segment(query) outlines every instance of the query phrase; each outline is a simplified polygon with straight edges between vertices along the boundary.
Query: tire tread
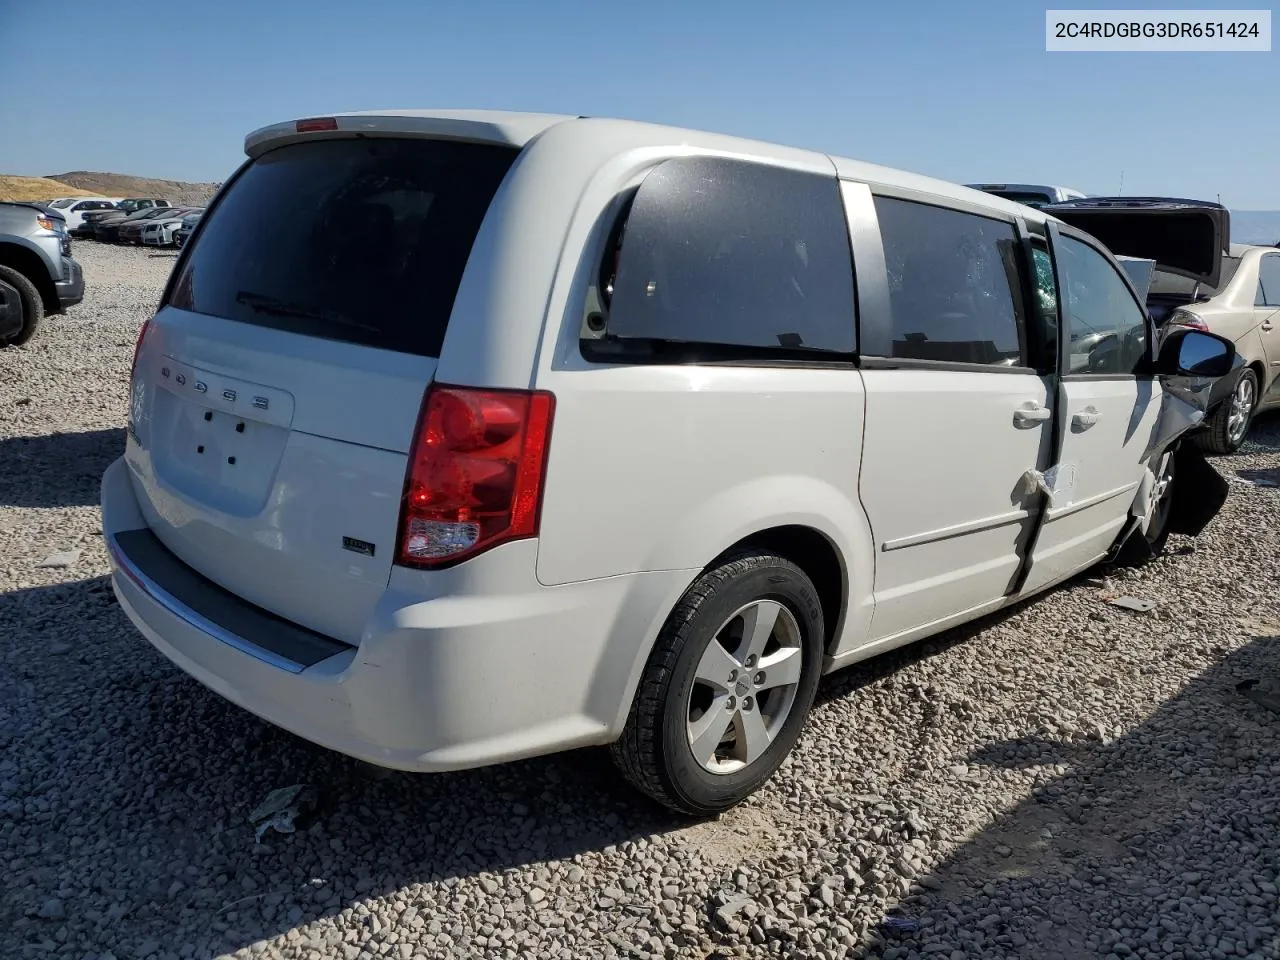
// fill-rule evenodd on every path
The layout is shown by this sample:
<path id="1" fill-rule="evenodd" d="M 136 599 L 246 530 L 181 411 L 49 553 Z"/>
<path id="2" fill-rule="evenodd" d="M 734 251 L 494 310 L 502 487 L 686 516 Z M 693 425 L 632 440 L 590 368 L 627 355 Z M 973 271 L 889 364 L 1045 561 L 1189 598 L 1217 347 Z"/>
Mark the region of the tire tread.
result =
<path id="1" fill-rule="evenodd" d="M 670 678 L 685 642 L 684 632 L 703 604 L 726 584 L 761 567 L 784 567 L 807 582 L 808 578 L 800 568 L 789 560 L 761 550 L 746 550 L 727 555 L 721 564 L 703 574 L 684 595 L 671 613 L 660 632 L 648 659 L 621 737 L 610 746 L 613 760 L 625 779 L 650 798 L 676 812 L 695 815 L 708 812 L 696 809 L 675 794 L 666 775 L 661 740 L 664 699 Z"/>
<path id="2" fill-rule="evenodd" d="M 17 289 L 23 301 L 23 327 L 18 333 L 0 341 L 0 346 L 24 344 L 31 339 L 44 317 L 44 303 L 37 287 L 26 275 L 11 267 L 0 265 L 0 280 Z"/>

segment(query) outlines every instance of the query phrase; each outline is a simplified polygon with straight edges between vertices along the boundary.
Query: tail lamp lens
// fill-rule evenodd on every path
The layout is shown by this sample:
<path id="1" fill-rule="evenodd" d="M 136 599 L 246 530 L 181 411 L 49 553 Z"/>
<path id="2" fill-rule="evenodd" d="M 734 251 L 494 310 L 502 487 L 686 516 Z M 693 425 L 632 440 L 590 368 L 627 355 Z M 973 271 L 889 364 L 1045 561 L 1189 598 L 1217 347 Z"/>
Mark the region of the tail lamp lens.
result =
<path id="1" fill-rule="evenodd" d="M 1209 332 L 1209 327 L 1201 318 L 1194 314 L 1183 310 L 1176 310 L 1169 319 L 1169 324 L 1180 326 L 1204 332 Z"/>
<path id="2" fill-rule="evenodd" d="M 148 318 L 141 327 L 136 338 L 135 347 L 131 364 L 130 380 L 132 380 L 135 374 L 140 350 L 144 340 L 151 326 L 151 318 Z"/>
<path id="3" fill-rule="evenodd" d="M 535 536 L 554 404 L 551 393 L 532 391 L 467 389 L 433 384 L 426 393 L 410 458 L 400 522 L 397 562 L 407 566 L 426 567 L 450 565 L 508 540 Z"/>

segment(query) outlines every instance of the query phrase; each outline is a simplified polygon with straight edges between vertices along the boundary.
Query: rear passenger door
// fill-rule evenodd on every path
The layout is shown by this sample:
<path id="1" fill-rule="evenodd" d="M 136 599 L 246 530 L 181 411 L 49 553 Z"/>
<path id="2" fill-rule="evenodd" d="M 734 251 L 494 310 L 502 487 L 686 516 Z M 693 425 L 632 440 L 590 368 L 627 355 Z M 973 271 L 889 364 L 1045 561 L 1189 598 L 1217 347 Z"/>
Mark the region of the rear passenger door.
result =
<path id="1" fill-rule="evenodd" d="M 1052 297 L 1058 301 L 1064 335 L 1060 344 L 1062 426 L 1054 495 L 1037 540 L 1025 589 L 1032 590 L 1061 579 L 1103 558 L 1127 521 L 1143 477 L 1161 406 L 1161 386 L 1147 368 L 1150 328 L 1146 310 L 1136 297 L 1121 268 L 1091 237 L 1077 231 L 1050 229 L 1054 263 Z"/>
<path id="2" fill-rule="evenodd" d="M 855 262 L 859 263 L 860 362 L 866 391 L 866 421 L 859 491 L 875 539 L 876 561 L 871 641 L 905 640 L 921 629 L 1001 601 L 1014 585 L 1039 508 L 1039 498 L 1025 487 L 1026 472 L 1045 465 L 1053 413 L 1048 377 L 1036 371 L 1035 344 L 1043 340 L 1028 326 L 1028 242 L 1019 220 L 960 203 L 942 205 L 935 199 L 907 194 L 875 195 L 856 184 L 846 184 L 846 204 L 850 209 Z M 878 223 L 878 230 L 858 228 L 859 223 Z"/>

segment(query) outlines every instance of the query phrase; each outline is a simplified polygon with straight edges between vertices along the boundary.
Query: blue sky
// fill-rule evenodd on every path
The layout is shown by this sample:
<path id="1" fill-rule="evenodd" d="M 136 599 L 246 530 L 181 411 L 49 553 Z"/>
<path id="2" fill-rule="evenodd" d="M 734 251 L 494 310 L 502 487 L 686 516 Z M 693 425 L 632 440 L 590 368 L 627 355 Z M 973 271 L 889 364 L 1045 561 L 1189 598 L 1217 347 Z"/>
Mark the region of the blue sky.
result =
<path id="1" fill-rule="evenodd" d="M 618 116 L 691 126 L 812 148 L 955 180 L 1016 180 L 1057 183 L 1096 193 L 1126 192 L 1217 198 L 1235 209 L 1280 209 L 1280 54 L 1048 54 L 1044 49 L 1044 4 L 1024 2 L 954 3 L 759 0 L 682 2 L 353 0 L 347 2 L 127 0 L 0 1 L 0 131 L 0 172 L 36 175 L 84 169 L 191 180 L 222 180 L 240 161 L 244 133 L 265 123 L 340 110 L 392 107 L 478 107 Z M 1115 3 L 1110 7 L 1167 8 L 1165 4 Z"/>

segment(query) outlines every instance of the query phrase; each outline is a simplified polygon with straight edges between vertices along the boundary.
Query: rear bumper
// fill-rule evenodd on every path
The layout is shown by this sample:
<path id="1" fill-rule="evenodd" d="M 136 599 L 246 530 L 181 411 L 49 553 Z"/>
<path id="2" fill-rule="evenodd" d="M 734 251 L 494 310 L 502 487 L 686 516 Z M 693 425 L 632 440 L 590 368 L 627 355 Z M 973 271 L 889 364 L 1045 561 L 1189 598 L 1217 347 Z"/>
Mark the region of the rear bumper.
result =
<path id="1" fill-rule="evenodd" d="M 103 529 L 111 557 L 113 588 L 122 607 L 141 633 L 174 663 L 210 689 L 263 718 L 316 743 L 381 766 L 414 771 L 455 770 L 606 742 L 619 735 L 649 644 L 694 573 L 666 570 L 544 588 L 535 578 L 536 540 L 511 543 L 453 569 L 426 574 L 394 567 L 390 585 L 367 624 L 358 649 L 326 639 L 334 647 L 284 656 L 244 638 L 270 628 L 271 615 L 227 594 L 218 604 L 185 602 L 164 587 L 194 573 L 171 554 L 146 558 L 151 577 L 123 545 L 139 540 L 119 535 L 145 528 L 124 459 L 108 468 L 102 483 Z M 157 562 L 176 565 L 173 570 L 156 570 Z"/>
<path id="2" fill-rule="evenodd" d="M 78 304 L 84 299 L 85 287 L 82 268 L 79 263 L 71 257 L 62 257 L 63 279 L 54 282 L 60 308 L 64 309 Z"/>

